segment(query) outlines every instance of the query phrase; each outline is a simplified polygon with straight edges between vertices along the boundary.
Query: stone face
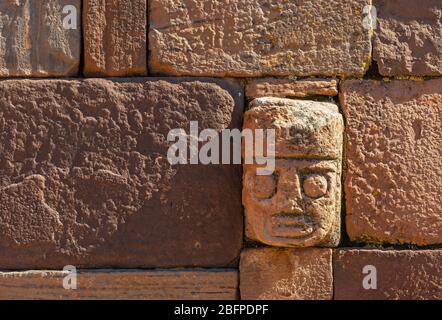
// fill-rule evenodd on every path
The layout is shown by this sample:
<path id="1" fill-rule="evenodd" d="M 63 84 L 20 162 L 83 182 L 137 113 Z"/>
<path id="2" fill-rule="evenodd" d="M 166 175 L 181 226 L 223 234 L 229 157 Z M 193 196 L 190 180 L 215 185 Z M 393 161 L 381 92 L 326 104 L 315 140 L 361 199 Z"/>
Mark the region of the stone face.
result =
<path id="1" fill-rule="evenodd" d="M 81 0 L 54 0 L 38 1 L 16 0 L 2 0 L 0 4 L 0 77 L 64 77 L 77 75 L 79 69 L 81 44 Z"/>
<path id="2" fill-rule="evenodd" d="M 380 74 L 387 76 L 438 76 L 442 75 L 442 2 L 439 0 L 425 0 L 421 1 L 407 0 L 374 0 L 373 4 L 377 7 L 378 22 L 374 44 L 374 59 L 378 64 Z"/>
<path id="3" fill-rule="evenodd" d="M 147 5 L 146 0 L 112 0 L 108 1 L 96 0 L 84 0 L 84 39 L 85 61 L 84 72 L 86 76 L 138 76 L 147 74 Z"/>
<path id="4" fill-rule="evenodd" d="M 336 251 L 333 261 L 334 271 L 335 300 L 353 300 L 357 299 L 366 300 L 438 300 L 442 299 L 442 250 L 434 250 L 412 251 L 376 250 L 342 249 Z M 363 284 L 372 286 L 376 283 L 376 289 L 365 289 Z M 374 271 L 378 281 L 372 282 Z M 362 271 L 369 266 L 370 271 Z M 370 280 L 363 281 L 368 276 Z"/>
<path id="5" fill-rule="evenodd" d="M 77 272 L 77 290 L 65 290 L 63 286 L 64 277 L 69 276 L 69 272 L 45 271 L 15 272 L 0 273 L 0 299 L 15 300 L 31 299 L 50 300 L 58 299 L 117 300 L 230 300 L 237 299 L 238 291 L 238 271 L 228 270 L 194 271 L 190 270 L 178 271 L 171 270 L 139 271 L 86 271 Z"/>
<path id="6" fill-rule="evenodd" d="M 311 248 L 303 249 L 290 249 L 260 248 L 258 249 L 246 249 L 241 253 L 240 266 L 240 295 L 242 300 L 331 300 L 333 296 L 332 249 L 326 249 Z"/>
<path id="7" fill-rule="evenodd" d="M 257 169 L 262 166 L 255 163 L 246 163 L 246 155 L 244 153 L 243 200 L 246 217 L 246 234 L 249 239 L 275 246 L 292 247 L 299 247 L 320 245 L 325 246 L 338 246 L 340 237 L 341 169 L 343 134 L 343 119 L 335 104 L 311 101 L 270 98 L 259 98 L 251 101 L 250 108 L 245 114 L 243 128 L 254 132 L 258 129 L 275 129 L 275 169 L 272 175 L 259 175 Z M 243 148 L 245 153 L 249 149 Z"/>
<path id="8" fill-rule="evenodd" d="M 338 93 L 337 84 L 337 80 L 322 80 L 320 79 L 304 80 L 274 79 L 271 78 L 267 79 L 261 79 L 252 81 L 246 88 L 246 94 L 249 99 L 264 97 L 296 98 L 302 98 L 312 96 L 336 96 Z"/>
<path id="9" fill-rule="evenodd" d="M 166 142 L 170 129 L 184 129 L 188 134 L 190 121 L 198 121 L 200 130 L 211 128 L 219 132 L 226 128 L 241 128 L 243 91 L 236 82 L 205 79 L 138 79 L 104 80 L 92 79 L 82 81 L 44 80 L 10 80 L 0 82 L 0 268 L 16 270 L 50 268 L 61 268 L 66 265 L 73 265 L 79 268 L 96 267 L 138 268 L 143 267 L 225 267 L 235 265 L 242 244 L 241 165 L 170 165 L 166 155 L 172 142 Z"/>
<path id="10" fill-rule="evenodd" d="M 420 245 L 438 244 L 442 243 L 442 112 L 442 79 L 423 81 L 393 81 L 388 83 L 372 81 L 347 81 L 342 84 L 340 100 L 346 118 L 347 148 L 347 172 L 345 181 L 346 201 L 346 219 L 347 231 L 351 240 L 399 244 L 408 243 Z"/>
<path id="11" fill-rule="evenodd" d="M 290 1 L 270 0 L 235 0 L 231 1 L 211 0 L 198 1 L 170 0 L 151 0 L 149 11 L 150 28 L 149 32 L 150 68 L 155 73 L 174 75 L 257 77 L 266 75 L 283 76 L 291 75 L 308 76 L 314 75 L 331 76 L 362 76 L 368 67 L 371 56 L 370 31 L 363 28 L 363 8 L 372 2 L 368 0 L 324 0 L 310 1 L 296 0 Z"/>

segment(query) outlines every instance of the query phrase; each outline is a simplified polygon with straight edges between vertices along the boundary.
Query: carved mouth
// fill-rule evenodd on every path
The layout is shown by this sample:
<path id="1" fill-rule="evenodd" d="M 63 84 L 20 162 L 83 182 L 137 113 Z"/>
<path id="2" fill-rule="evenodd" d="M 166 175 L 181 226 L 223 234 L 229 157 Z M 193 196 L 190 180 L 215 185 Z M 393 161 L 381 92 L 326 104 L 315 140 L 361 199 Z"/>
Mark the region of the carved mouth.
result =
<path id="1" fill-rule="evenodd" d="M 284 213 L 280 213 L 272 216 L 271 226 L 272 225 L 273 236 L 279 237 L 294 238 L 300 238 L 308 236 L 314 232 L 314 224 L 312 220 L 309 216 L 304 214 Z"/>

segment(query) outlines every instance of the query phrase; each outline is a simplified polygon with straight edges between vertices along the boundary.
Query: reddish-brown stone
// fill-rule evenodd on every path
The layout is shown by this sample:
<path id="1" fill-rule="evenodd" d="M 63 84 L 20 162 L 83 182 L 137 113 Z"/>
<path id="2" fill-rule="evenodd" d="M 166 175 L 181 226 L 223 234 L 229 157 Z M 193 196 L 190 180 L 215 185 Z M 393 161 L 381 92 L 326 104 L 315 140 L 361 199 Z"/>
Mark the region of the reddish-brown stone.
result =
<path id="1" fill-rule="evenodd" d="M 183 267 L 187 266 L 224 267 L 235 265 L 242 243 L 243 219 L 241 201 L 241 165 L 170 165 L 167 159 L 168 148 L 172 143 L 166 141 L 170 129 L 182 128 L 189 134 L 189 121 L 199 121 L 199 129 L 212 128 L 219 131 L 225 128 L 241 128 L 243 93 L 239 85 L 233 82 L 207 79 L 139 79 L 105 80 L 92 79 L 83 81 L 41 80 L 7 80 L 0 83 L 0 269 L 21 269 L 60 268 L 66 265 L 81 267 Z"/>
<path id="2" fill-rule="evenodd" d="M 204 271 L 182 270 L 128 271 L 86 271 L 77 272 L 77 290 L 66 290 L 63 286 L 63 280 L 70 272 L 44 271 L 14 272 L 0 273 L 0 300 L 17 300 L 28 299 L 51 300 L 57 299 L 118 300 L 233 300 L 238 298 L 238 272 L 231 270 L 210 270 Z M 73 285 L 69 280 L 68 284 Z"/>
<path id="3" fill-rule="evenodd" d="M 367 300 L 410 300 L 427 299 L 442 300 L 442 250 L 430 250 L 416 251 L 406 250 L 402 251 L 382 250 L 340 249 L 335 252 L 333 261 L 334 269 L 334 277 L 335 299 L 340 300 L 352 300 L 356 299 Z"/>
<path id="4" fill-rule="evenodd" d="M 276 76 L 288 76 L 292 75 L 307 76 L 360 76 L 365 73 L 371 58 L 371 42 L 370 31 L 363 26 L 363 8 L 370 4 L 371 0 L 317 0 L 313 1 L 295 0 L 288 1 L 274 0 L 234 0 L 230 1 L 216 0 L 151 0 L 149 6 L 149 44 L 150 54 L 149 62 L 151 71 L 156 73 L 174 75 L 256 77 L 267 75 Z"/>
<path id="5" fill-rule="evenodd" d="M 260 175 L 257 170 L 263 168 L 262 164 L 247 162 L 247 153 L 253 153 L 257 148 L 250 150 L 245 142 L 243 150 L 244 157 L 243 194 L 246 222 L 246 234 L 249 239 L 269 245 L 283 247 L 299 247 L 320 246 L 333 247 L 338 246 L 340 239 L 341 211 L 341 172 L 344 122 L 336 104 L 304 100 L 296 100 L 266 97 L 254 99 L 244 117 L 243 129 L 251 132 L 257 139 L 256 130 L 275 130 L 275 156 L 274 167 L 269 175 Z"/>
<path id="6" fill-rule="evenodd" d="M 272 300 L 331 300 L 333 296 L 332 251 L 333 250 L 316 248 L 298 249 L 256 248 L 258 249 L 246 249 L 241 253 L 240 268 L 240 295 L 242 300 L 255 300 L 259 299 Z"/>
<path id="7" fill-rule="evenodd" d="M 312 96 L 336 96 L 338 93 L 337 84 L 337 80 L 324 80 L 320 79 L 302 80 L 279 79 L 271 78 L 263 79 L 255 80 L 248 84 L 246 88 L 246 94 L 249 99 L 264 97 L 296 98 L 302 98 Z"/>
<path id="8" fill-rule="evenodd" d="M 84 72 L 86 76 L 138 76 L 147 74 L 147 0 L 84 0 L 83 18 L 84 22 L 84 43 L 85 61 Z"/>
<path id="9" fill-rule="evenodd" d="M 377 10 L 377 25 L 376 34 L 374 42 L 374 59 L 378 64 L 380 74 L 387 76 L 438 76 L 442 75 L 442 2 L 439 0 L 374 0 L 373 2 Z"/>
<path id="10" fill-rule="evenodd" d="M 79 70 L 81 47 L 81 0 L 52 0 L 40 1 L 18 0 L 0 0 L 0 77 L 59 77 L 76 76 Z"/>
<path id="11" fill-rule="evenodd" d="M 407 243 L 422 245 L 438 244 L 442 242 L 442 79 L 423 81 L 393 81 L 388 83 L 375 81 L 347 81 L 342 84 L 340 99 L 346 117 L 347 151 L 347 172 L 345 181 L 346 201 L 346 221 L 347 231 L 351 239 L 357 241 L 380 242 L 400 244 Z"/>

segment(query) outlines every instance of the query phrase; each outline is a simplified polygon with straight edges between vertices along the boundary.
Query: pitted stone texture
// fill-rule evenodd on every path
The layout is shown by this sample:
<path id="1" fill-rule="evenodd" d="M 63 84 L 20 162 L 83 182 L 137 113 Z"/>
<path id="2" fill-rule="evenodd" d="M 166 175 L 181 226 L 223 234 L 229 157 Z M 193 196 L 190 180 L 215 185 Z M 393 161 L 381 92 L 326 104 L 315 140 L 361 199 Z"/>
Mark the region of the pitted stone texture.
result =
<path id="1" fill-rule="evenodd" d="M 61 268 L 66 265 L 81 267 L 182 267 L 186 266 L 225 267 L 233 265 L 238 257 L 242 242 L 241 165 L 185 165 L 171 166 L 167 159 L 167 151 L 172 142 L 166 142 L 169 130 L 179 128 L 189 131 L 189 121 L 198 121 L 200 129 L 211 128 L 219 131 L 225 128 L 240 128 L 242 117 L 242 90 L 237 83 L 226 81 L 183 79 L 165 80 L 159 79 L 89 80 L 81 81 L 45 80 L 12 80 L 0 82 L 0 269 L 28 269 Z"/>
<path id="2" fill-rule="evenodd" d="M 64 77 L 77 75 L 79 70 L 81 41 L 81 0 L 51 0 L 39 1 L 17 0 L 1 0 L 0 5 L 0 77 Z M 76 20 L 76 29 L 66 29 L 63 22 L 68 22 L 70 27 L 74 21 L 70 19 L 70 13 Z M 68 6 L 74 6 L 77 12 L 71 11 Z"/>
<path id="3" fill-rule="evenodd" d="M 374 59 L 378 64 L 380 74 L 387 76 L 438 76 L 442 75 L 442 2 L 439 0 L 425 0 L 421 1 L 409 0 L 374 0 L 374 4 L 377 8 L 378 22 L 374 44 Z"/>
<path id="4" fill-rule="evenodd" d="M 311 96 L 336 96 L 338 93 L 337 84 L 337 80 L 324 80 L 320 79 L 302 80 L 276 79 L 272 77 L 267 79 L 263 79 L 255 80 L 248 84 L 246 88 L 246 94 L 249 99 L 264 97 L 295 98 L 303 98 Z"/>
<path id="5" fill-rule="evenodd" d="M 347 224 L 347 231 L 351 239 L 356 241 L 379 242 L 398 244 L 407 243 L 422 245 L 441 244 L 442 238 L 442 79 L 415 82 L 411 81 L 393 81 L 388 83 L 372 81 L 347 81 L 342 84 L 340 99 L 346 117 L 347 149 L 347 172 L 345 181 Z"/>
<path id="6" fill-rule="evenodd" d="M 241 253 L 240 266 L 240 295 L 242 300 L 331 300 L 333 296 L 332 249 L 326 249 L 311 248 L 305 249 L 290 249 L 260 248 L 258 249 L 246 249 Z"/>
<path id="7" fill-rule="evenodd" d="M 268 75 L 275 76 L 297 75 L 302 76 L 363 76 L 371 58 L 370 32 L 363 27 L 363 8 L 372 2 L 368 0 L 322 0 L 312 1 L 294 0 L 290 1 L 270 0 L 235 0 L 231 1 L 211 0 L 151 0 L 149 12 L 150 28 L 149 34 L 150 68 L 155 73 L 174 75 L 257 77 Z"/>
<path id="8" fill-rule="evenodd" d="M 84 0 L 84 33 L 85 61 L 84 72 L 86 76 L 138 76 L 147 74 L 147 0 Z"/>
<path id="9" fill-rule="evenodd" d="M 340 300 L 442 300 L 442 250 L 430 250 L 416 251 L 406 250 L 402 251 L 384 250 L 339 249 L 335 252 L 333 261 L 334 271 L 334 277 L 335 299 Z M 376 289 L 365 289 L 363 283 L 370 285 L 376 284 Z M 377 281 L 373 281 L 374 269 Z M 363 271 L 366 266 L 370 266 L 364 273 Z"/>
<path id="10" fill-rule="evenodd" d="M 249 106 L 249 110 L 245 113 L 244 127 L 251 130 L 262 129 L 274 129 L 276 134 L 275 149 L 276 157 L 287 157 L 316 159 L 320 158 L 331 159 L 336 159 L 342 155 L 343 130 L 344 128 L 342 116 L 337 105 L 333 103 L 322 102 L 306 100 L 298 100 L 267 97 L 252 100 Z"/>
<path id="11" fill-rule="evenodd" d="M 230 270 L 193 271 L 194 270 L 184 270 L 126 271 L 96 271 L 82 270 L 77 272 L 77 290 L 64 290 L 63 285 L 63 279 L 68 276 L 70 272 L 44 271 L 14 272 L 0 273 L 0 299 L 7 300 L 22 300 L 26 299 L 51 300 L 57 299 L 88 300 L 124 300 L 128 299 L 133 300 L 233 300 L 238 298 L 238 271 Z"/>
<path id="12" fill-rule="evenodd" d="M 243 194 L 243 201 L 246 217 L 246 234 L 248 238 L 269 245 L 286 247 L 325 246 L 338 246 L 340 238 L 341 172 L 343 133 L 343 119 L 335 104 L 310 101 L 273 98 L 259 98 L 251 101 L 250 108 L 245 114 L 243 129 L 252 131 L 254 136 L 258 129 L 275 129 L 275 169 L 272 175 L 259 175 L 257 169 L 263 167 L 256 163 L 247 163 L 247 154 L 252 152 L 244 143 L 243 154 L 244 161 Z"/>

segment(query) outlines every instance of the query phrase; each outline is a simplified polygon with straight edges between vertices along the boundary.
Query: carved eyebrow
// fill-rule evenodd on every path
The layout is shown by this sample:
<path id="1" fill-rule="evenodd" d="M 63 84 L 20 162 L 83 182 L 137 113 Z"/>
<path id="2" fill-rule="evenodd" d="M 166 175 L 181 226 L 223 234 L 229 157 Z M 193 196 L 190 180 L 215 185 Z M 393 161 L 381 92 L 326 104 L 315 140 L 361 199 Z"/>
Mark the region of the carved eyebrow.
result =
<path id="1" fill-rule="evenodd" d="M 299 170 L 301 173 L 318 172 L 322 173 L 333 172 L 337 171 L 337 166 L 335 161 L 321 161 L 321 162 L 309 164 L 306 163 L 305 165 L 301 164 Z"/>

